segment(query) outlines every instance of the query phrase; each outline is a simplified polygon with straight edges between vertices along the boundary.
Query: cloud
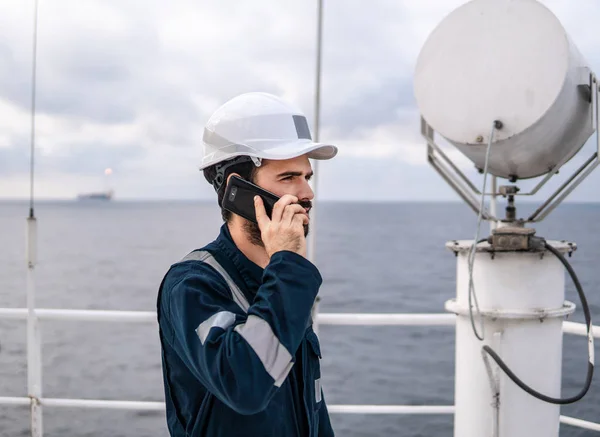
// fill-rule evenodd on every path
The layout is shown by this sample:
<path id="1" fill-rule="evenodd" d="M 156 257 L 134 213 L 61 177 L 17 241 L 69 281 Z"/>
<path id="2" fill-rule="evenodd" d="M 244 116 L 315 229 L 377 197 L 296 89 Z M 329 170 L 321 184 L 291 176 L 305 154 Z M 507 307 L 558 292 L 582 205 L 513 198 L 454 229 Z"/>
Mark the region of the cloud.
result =
<path id="1" fill-rule="evenodd" d="M 213 195 L 197 169 L 201 156 L 200 142 L 205 121 L 220 104 L 239 93 L 259 90 L 275 93 L 300 105 L 313 125 L 317 1 L 273 0 L 240 1 L 226 0 L 157 2 L 144 0 L 102 1 L 55 0 L 39 4 L 36 146 L 36 169 L 44 186 L 37 192 L 49 197 L 72 196 L 75 186 L 96 184 L 105 166 L 115 168 L 114 185 L 122 197 L 209 197 Z M 323 167 L 323 194 L 328 198 L 456 198 L 439 177 L 426 166 L 425 143 L 420 136 L 419 115 L 413 92 L 413 73 L 419 50 L 434 27 L 464 0 L 381 0 L 367 6 L 364 0 L 324 1 L 323 60 L 320 139 L 340 145 L 340 156 Z M 0 195 L 27 195 L 30 133 L 32 17 L 33 0 L 4 0 L 0 6 Z M 592 0 L 580 0 L 575 7 L 560 0 L 546 0 L 592 65 L 600 67 L 597 44 L 592 29 L 600 13 L 600 5 Z M 463 170 L 473 173 L 472 164 L 455 149 L 447 149 Z M 419 183 L 402 190 L 392 186 L 400 173 L 404 185 L 419 178 Z M 335 183 L 342 179 L 348 186 Z"/>
<path id="2" fill-rule="evenodd" d="M 25 141 L 19 142 L 15 145 L 0 148 L 0 174 L 5 175 L 22 174 L 28 171 L 29 154 L 29 150 L 27 149 Z"/>

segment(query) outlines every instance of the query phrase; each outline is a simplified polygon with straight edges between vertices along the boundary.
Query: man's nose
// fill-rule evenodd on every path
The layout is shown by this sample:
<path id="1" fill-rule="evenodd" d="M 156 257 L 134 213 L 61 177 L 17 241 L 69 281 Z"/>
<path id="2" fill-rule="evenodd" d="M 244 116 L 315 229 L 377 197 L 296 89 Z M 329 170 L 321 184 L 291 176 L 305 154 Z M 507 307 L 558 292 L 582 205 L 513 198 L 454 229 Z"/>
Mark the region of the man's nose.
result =
<path id="1" fill-rule="evenodd" d="M 302 200 L 311 200 L 311 202 L 314 198 L 314 192 L 311 187 L 308 181 L 306 180 L 305 179 L 302 189 L 300 194 L 299 192 L 298 198 Z"/>

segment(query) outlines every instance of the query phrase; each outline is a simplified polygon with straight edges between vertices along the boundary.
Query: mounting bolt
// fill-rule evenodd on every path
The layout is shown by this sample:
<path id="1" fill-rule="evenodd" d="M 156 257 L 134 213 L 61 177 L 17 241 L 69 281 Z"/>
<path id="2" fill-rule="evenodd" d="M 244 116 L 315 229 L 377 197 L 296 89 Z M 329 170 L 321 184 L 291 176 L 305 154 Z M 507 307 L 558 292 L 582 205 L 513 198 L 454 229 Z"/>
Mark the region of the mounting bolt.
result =
<path id="1" fill-rule="evenodd" d="M 477 135 L 476 141 L 479 143 L 483 142 L 483 137 L 484 136 L 480 135 L 478 137 Z"/>
<path id="2" fill-rule="evenodd" d="M 494 123 L 494 127 L 497 129 L 502 129 L 503 127 L 503 123 L 499 120 L 495 120 Z"/>

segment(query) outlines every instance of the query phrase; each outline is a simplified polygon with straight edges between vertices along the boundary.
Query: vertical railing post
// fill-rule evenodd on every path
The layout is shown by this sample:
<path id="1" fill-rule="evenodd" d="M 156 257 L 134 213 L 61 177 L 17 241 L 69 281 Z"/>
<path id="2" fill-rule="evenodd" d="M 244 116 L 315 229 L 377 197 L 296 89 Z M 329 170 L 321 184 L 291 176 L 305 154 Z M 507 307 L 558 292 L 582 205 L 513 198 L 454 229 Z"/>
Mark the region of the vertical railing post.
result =
<path id="1" fill-rule="evenodd" d="M 28 394 L 31 404 L 31 424 L 30 428 L 32 437 L 42 437 L 43 432 L 41 399 L 42 393 L 41 368 L 41 343 L 39 325 L 35 309 L 35 268 L 37 261 L 37 223 L 34 211 L 34 173 L 35 149 L 36 81 L 38 13 L 38 0 L 34 0 L 34 9 L 32 64 L 31 120 L 30 169 L 30 200 L 29 215 L 27 219 L 26 257 L 27 265 L 27 307 L 28 311 L 27 320 L 27 361 L 28 383 Z"/>
<path id="2" fill-rule="evenodd" d="M 27 362 L 28 384 L 28 394 L 31 400 L 31 437 L 42 437 L 43 432 L 42 421 L 42 408 L 39 401 L 42 395 L 41 366 L 41 343 L 39 326 L 39 322 L 35 313 L 35 268 L 37 261 L 37 222 L 31 211 L 30 215 L 27 219 L 27 307 L 28 311 L 27 324 Z"/>

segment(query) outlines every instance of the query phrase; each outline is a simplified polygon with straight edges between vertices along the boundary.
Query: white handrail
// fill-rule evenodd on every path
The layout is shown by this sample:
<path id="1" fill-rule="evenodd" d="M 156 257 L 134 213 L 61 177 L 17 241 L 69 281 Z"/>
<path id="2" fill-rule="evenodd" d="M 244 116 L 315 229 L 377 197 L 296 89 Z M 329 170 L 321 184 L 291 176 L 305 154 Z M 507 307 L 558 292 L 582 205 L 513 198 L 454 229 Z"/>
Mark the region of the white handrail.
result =
<path id="1" fill-rule="evenodd" d="M 31 403 L 31 399 L 27 397 L 0 397 L 0 405 L 10 405 L 25 406 L 29 406 Z"/>
<path id="2" fill-rule="evenodd" d="M 113 321 L 127 323 L 138 323 L 157 322 L 156 312 L 146 311 L 97 310 L 59 309 L 47 309 L 37 308 L 33 311 L 39 320 L 84 321 L 113 322 Z M 0 308 L 0 319 L 26 319 L 27 315 L 27 309 L 21 308 Z"/>
<path id="3" fill-rule="evenodd" d="M 427 415 L 444 414 L 454 414 L 455 410 L 455 407 L 451 405 L 447 406 L 425 405 L 328 405 L 327 408 L 330 413 L 349 414 L 383 414 L 406 415 L 419 415 L 423 414 Z"/>
<path id="4" fill-rule="evenodd" d="M 45 398 L 41 400 L 42 406 L 55 407 L 70 408 L 74 407 L 111 409 L 126 410 L 163 411 L 165 410 L 165 402 L 137 401 L 128 401 L 106 400 L 71 399 Z"/>
<path id="5" fill-rule="evenodd" d="M 335 414 L 383 414 L 406 415 L 423 415 L 454 414 L 456 408 L 452 405 L 328 405 L 328 412 Z M 75 399 L 44 398 L 39 401 L 43 407 L 76 408 L 111 409 L 145 411 L 165 411 L 165 402 L 130 401 Z M 600 431 L 600 424 L 565 416 L 560 416 L 561 423 L 589 430 Z M 24 397 L 0 397 L 0 405 L 14 405 L 23 406 L 30 405 L 30 398 Z"/>
<path id="6" fill-rule="evenodd" d="M 587 336 L 587 328 L 586 324 L 582 323 L 575 322 L 563 321 L 563 332 L 576 335 L 583 336 Z M 593 336 L 596 338 L 600 338 L 600 326 L 592 325 Z"/>
<path id="7" fill-rule="evenodd" d="M 453 326 L 456 318 L 453 314 L 437 313 L 423 313 L 417 314 L 395 313 L 318 313 L 317 317 L 319 324 L 342 326 Z M 39 320 L 84 321 L 133 323 L 157 323 L 156 312 L 150 311 L 93 310 L 61 309 L 47 309 L 38 308 L 33 311 Z M 28 312 L 26 308 L 0 308 L 0 319 L 26 319 Z M 586 325 L 582 323 L 563 321 L 563 332 L 586 337 Z M 600 326 L 594 324 L 593 328 L 594 338 L 600 338 Z"/>
<path id="8" fill-rule="evenodd" d="M 439 313 L 404 314 L 399 313 L 321 313 L 317 315 L 319 324 L 340 326 L 453 326 L 457 317 L 453 314 Z M 41 321 L 55 320 L 137 323 L 157 323 L 156 312 L 150 311 L 52 309 L 38 308 L 33 310 L 34 317 Z M 331 405 L 327 407 L 331 413 L 342 414 L 454 414 L 454 406 L 412 405 Z M 40 405 L 46 407 L 67 407 L 154 411 L 165 411 L 165 402 L 130 401 L 43 398 L 38 400 Z M 560 416 L 561 423 L 589 430 L 600 431 L 600 424 L 565 416 Z M 28 308 L 0 308 L 0 319 L 15 319 L 28 320 Z M 563 321 L 563 332 L 586 337 L 586 324 Z M 32 399 L 28 397 L 0 397 L 0 405 L 31 405 Z M 600 326 L 594 326 L 594 336 L 600 339 Z"/>
<path id="9" fill-rule="evenodd" d="M 560 418 L 560 422 L 572 426 L 595 431 L 600 431 L 600 423 L 596 423 L 561 415 Z"/>
<path id="10" fill-rule="evenodd" d="M 436 313 L 407 314 L 397 313 L 382 314 L 364 313 L 319 313 L 318 318 L 319 324 L 348 326 L 355 325 L 384 326 L 450 326 L 455 324 L 456 316 L 452 314 Z"/>

